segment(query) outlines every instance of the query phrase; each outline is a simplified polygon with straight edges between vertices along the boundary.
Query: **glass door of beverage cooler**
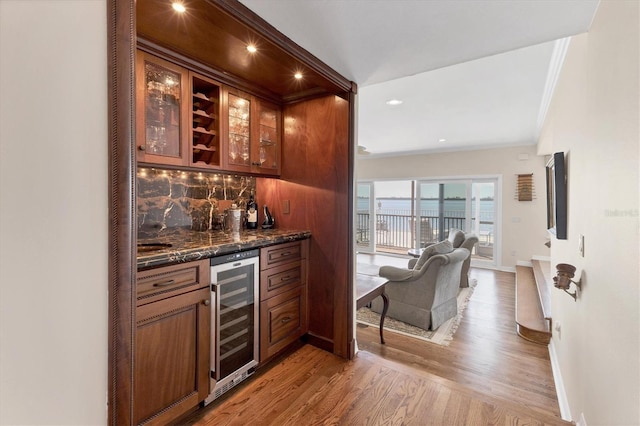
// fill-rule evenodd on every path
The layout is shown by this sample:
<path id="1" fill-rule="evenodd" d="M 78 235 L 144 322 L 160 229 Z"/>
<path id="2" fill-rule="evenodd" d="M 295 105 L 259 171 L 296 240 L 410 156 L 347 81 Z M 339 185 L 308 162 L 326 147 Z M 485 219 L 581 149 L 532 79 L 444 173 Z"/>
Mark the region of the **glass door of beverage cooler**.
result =
<path id="1" fill-rule="evenodd" d="M 236 374 L 247 370 L 258 363 L 258 284 L 259 273 L 257 256 L 215 265 L 212 261 L 211 275 L 212 289 L 214 293 L 215 306 L 212 312 L 212 325 L 214 332 L 212 347 L 212 389 L 224 386 L 227 381 L 235 380 Z"/>

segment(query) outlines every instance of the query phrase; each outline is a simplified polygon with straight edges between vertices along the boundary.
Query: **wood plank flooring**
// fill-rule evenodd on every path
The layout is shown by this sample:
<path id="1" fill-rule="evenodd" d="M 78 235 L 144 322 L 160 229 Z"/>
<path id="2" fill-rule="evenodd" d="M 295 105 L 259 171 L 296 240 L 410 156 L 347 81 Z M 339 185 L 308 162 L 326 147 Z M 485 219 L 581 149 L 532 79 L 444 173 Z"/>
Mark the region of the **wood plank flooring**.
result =
<path id="1" fill-rule="evenodd" d="M 556 425 L 569 424 L 560 419 L 547 348 L 524 340 L 516 335 L 514 320 L 514 274 L 472 268 L 472 276 L 479 282 L 452 342 L 447 347 L 430 344 L 389 332 L 385 333 L 386 345 L 380 345 L 376 327 L 356 327 L 359 350 L 355 360 L 347 361 L 308 345 L 303 345 L 270 367 L 260 369 L 252 378 L 181 423 L 193 425 L 304 425 L 316 424 L 349 425 L 405 424 L 410 425 Z"/>

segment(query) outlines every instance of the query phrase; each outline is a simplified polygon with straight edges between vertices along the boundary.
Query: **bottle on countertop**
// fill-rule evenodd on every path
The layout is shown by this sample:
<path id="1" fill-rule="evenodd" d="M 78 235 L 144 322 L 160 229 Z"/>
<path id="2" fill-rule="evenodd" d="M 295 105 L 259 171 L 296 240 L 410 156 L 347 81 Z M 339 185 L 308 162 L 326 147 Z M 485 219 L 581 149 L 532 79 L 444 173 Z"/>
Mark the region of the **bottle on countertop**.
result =
<path id="1" fill-rule="evenodd" d="M 265 218 L 263 223 L 262 226 L 263 229 L 273 228 L 275 223 L 275 221 L 269 210 L 267 205 L 265 205 L 264 208 L 264 214 Z"/>
<path id="2" fill-rule="evenodd" d="M 247 204 L 246 209 L 247 213 L 246 220 L 246 225 L 247 229 L 258 229 L 258 206 L 254 199 L 254 195 L 252 194 Z"/>

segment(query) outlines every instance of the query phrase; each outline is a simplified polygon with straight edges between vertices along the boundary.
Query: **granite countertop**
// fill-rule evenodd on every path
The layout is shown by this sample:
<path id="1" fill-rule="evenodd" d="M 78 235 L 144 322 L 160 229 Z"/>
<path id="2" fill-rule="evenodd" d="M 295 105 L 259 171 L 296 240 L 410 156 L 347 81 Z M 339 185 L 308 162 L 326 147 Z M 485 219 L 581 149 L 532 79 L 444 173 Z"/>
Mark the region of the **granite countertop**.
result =
<path id="1" fill-rule="evenodd" d="M 137 266 L 138 270 L 154 267 L 203 259 L 244 250 L 248 250 L 307 238 L 311 236 L 311 231 L 304 231 L 280 229 L 254 230 L 244 230 L 234 237 L 233 234 L 220 231 L 199 232 L 181 228 L 171 228 L 160 231 L 148 232 L 138 236 L 138 245 Z M 150 244 L 165 244 L 169 246 L 151 250 Z"/>

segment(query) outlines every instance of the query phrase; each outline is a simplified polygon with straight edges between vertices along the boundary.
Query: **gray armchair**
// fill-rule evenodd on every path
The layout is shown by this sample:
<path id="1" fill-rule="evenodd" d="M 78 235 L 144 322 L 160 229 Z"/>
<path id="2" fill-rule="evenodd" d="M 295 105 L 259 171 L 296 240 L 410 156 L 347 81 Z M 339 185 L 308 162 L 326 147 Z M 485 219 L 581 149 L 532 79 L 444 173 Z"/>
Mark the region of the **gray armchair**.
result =
<path id="1" fill-rule="evenodd" d="M 456 229 L 451 229 L 447 239 L 452 244 L 453 248 L 466 248 L 469 252 L 469 256 L 465 260 L 462 267 L 460 283 L 460 288 L 464 288 L 469 287 L 469 281 L 468 274 L 470 266 L 471 254 L 473 248 L 478 242 L 478 237 L 472 233 L 464 233 L 463 231 Z M 410 259 L 409 261 L 408 268 L 413 268 L 418 259 Z"/>
<path id="2" fill-rule="evenodd" d="M 387 316 L 427 330 L 434 330 L 447 320 L 457 315 L 457 295 L 459 290 L 460 278 L 463 262 L 469 255 L 469 250 L 462 248 L 458 248 L 447 254 L 432 254 L 419 269 L 409 269 L 386 266 L 380 268 L 379 275 L 389 280 L 385 288 L 389 301 Z M 378 297 L 371 303 L 371 309 L 376 312 L 381 313 L 384 305 Z"/>
<path id="3" fill-rule="evenodd" d="M 464 262 L 462 267 L 461 274 L 460 287 L 463 288 L 469 287 L 469 270 L 470 266 L 471 254 L 474 246 L 478 243 L 478 238 L 476 234 L 471 233 L 467 233 L 463 235 L 465 237 L 459 247 L 467 249 L 469 251 L 469 255 Z"/>

